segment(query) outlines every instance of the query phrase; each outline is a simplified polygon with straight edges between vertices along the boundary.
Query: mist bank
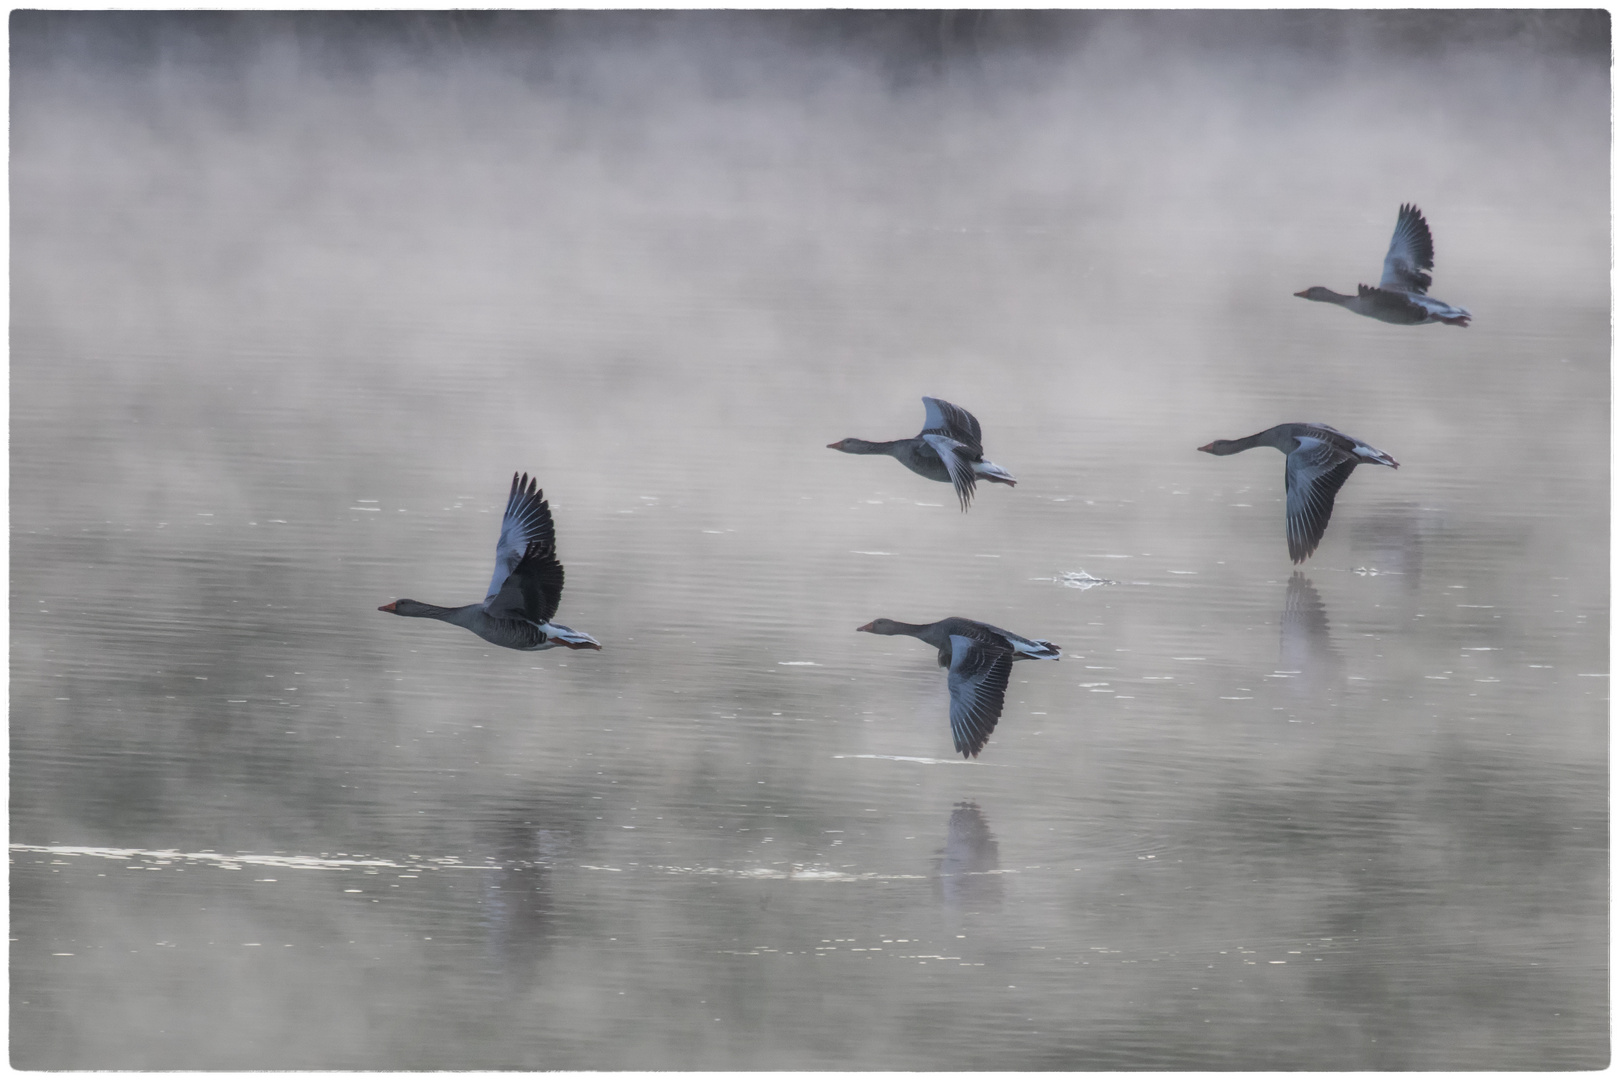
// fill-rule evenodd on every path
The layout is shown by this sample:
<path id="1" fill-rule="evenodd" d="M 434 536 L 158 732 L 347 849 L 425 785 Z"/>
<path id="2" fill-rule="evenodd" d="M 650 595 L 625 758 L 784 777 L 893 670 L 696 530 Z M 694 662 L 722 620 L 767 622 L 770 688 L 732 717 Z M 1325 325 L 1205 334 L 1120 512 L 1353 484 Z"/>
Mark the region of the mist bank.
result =
<path id="1" fill-rule="evenodd" d="M 311 73 L 363 75 L 394 63 L 451 64 L 476 59 L 531 78 L 567 83 L 593 54 L 629 49 L 683 53 L 701 64 L 715 89 L 743 90 L 738 80 L 810 78 L 830 59 L 860 65 L 898 84 L 922 84 L 990 67 L 1062 65 L 1074 50 L 1099 37 L 1128 34 L 1189 55 L 1245 57 L 1293 54 L 1332 64 L 1372 56 L 1416 61 L 1481 50 L 1573 59 L 1606 68 L 1610 57 L 1610 17 L 1606 10 L 1145 11 L 993 10 L 927 11 L 578 11 L 324 12 L 192 11 L 158 12 L 14 11 L 11 17 L 11 56 L 14 76 L 56 66 L 136 78 L 164 69 L 191 67 L 243 78 L 243 65 L 263 56 L 293 54 Z M 783 54 L 793 54 L 802 64 L 782 66 Z"/>

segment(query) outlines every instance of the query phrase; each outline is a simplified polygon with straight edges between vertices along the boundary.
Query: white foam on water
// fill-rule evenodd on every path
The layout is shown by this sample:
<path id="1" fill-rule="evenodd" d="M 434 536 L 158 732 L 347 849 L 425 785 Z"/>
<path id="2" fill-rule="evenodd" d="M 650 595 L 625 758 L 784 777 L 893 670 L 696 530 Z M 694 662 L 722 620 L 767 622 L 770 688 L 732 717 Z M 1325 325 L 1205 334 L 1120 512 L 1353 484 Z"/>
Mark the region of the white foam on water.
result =
<path id="1" fill-rule="evenodd" d="M 985 762 L 976 762 L 965 759 L 937 759 L 922 757 L 895 755 L 871 754 L 834 754 L 834 759 L 841 759 L 849 758 L 860 759 L 890 760 L 935 765 L 987 765 L 993 767 L 1012 767 L 1008 765 Z"/>
<path id="2" fill-rule="evenodd" d="M 8 845 L 12 852 L 31 852 L 63 856 L 91 857 L 125 861 L 144 860 L 163 865 L 176 862 L 188 862 L 214 865 L 224 869 L 239 869 L 246 865 L 315 870 L 340 870 L 352 868 L 437 869 L 481 869 L 480 864 L 466 864 L 454 856 L 398 862 L 386 859 L 243 853 L 183 852 L 173 849 L 158 850 L 79 846 L 13 844 Z"/>
<path id="3" fill-rule="evenodd" d="M 709 867 L 658 866 L 652 868 L 662 873 L 695 876 L 709 876 L 756 880 L 786 880 L 808 882 L 850 882 L 880 880 L 926 880 L 926 875 L 911 874 L 853 873 L 823 868 L 793 866 L 789 869 L 767 867 L 736 869 Z"/>

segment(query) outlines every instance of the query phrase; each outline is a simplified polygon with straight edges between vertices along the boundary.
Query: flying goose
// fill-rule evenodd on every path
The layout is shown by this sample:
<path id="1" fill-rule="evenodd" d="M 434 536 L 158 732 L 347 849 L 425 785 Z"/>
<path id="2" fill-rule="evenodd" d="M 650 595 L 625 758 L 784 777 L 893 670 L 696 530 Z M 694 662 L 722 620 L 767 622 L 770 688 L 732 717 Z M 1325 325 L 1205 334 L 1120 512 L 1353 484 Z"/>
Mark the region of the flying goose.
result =
<path id="1" fill-rule="evenodd" d="M 937 648 L 939 665 L 948 669 L 948 684 L 951 700 L 950 717 L 955 749 L 966 757 L 978 757 L 1001 715 L 1012 662 L 1028 658 L 1060 659 L 1060 648 L 1049 641 L 1025 638 L 985 623 L 953 616 L 930 624 L 917 625 L 880 618 L 857 628 L 857 632 L 915 637 Z"/>
<path id="2" fill-rule="evenodd" d="M 1434 259 L 1434 249 L 1429 226 L 1416 205 L 1402 204 L 1396 226 L 1384 264 L 1381 280 L 1377 288 L 1359 283 L 1357 296 L 1343 295 L 1321 286 L 1314 286 L 1293 294 L 1304 299 L 1338 304 L 1353 312 L 1390 323 L 1408 325 L 1438 322 L 1464 327 L 1469 325 L 1471 314 L 1466 310 L 1427 296 Z"/>
<path id="3" fill-rule="evenodd" d="M 1326 424 L 1285 423 L 1239 440 L 1216 440 L 1197 449 L 1221 457 L 1259 446 L 1271 446 L 1285 453 L 1286 527 L 1289 553 L 1294 563 L 1301 563 L 1315 551 L 1323 535 L 1332 511 L 1335 495 L 1357 465 L 1371 462 L 1398 469 L 1399 463 L 1391 456 Z"/>
<path id="4" fill-rule="evenodd" d="M 497 546 L 495 570 L 483 602 L 450 609 L 401 598 L 377 609 L 406 617 L 432 618 L 462 626 L 495 645 L 527 652 L 559 647 L 600 650 L 602 646 L 592 636 L 549 621 L 558 609 L 565 573 L 556 556 L 554 528 L 548 504 L 533 479 L 515 472 Z"/>
<path id="5" fill-rule="evenodd" d="M 829 444 L 829 448 L 852 454 L 878 454 L 892 456 L 914 472 L 931 480 L 952 483 L 964 513 L 973 498 L 977 478 L 1015 487 L 1017 481 L 1001 467 L 984 459 L 979 422 L 970 412 L 941 399 L 924 397 L 926 412 L 924 429 L 914 438 L 884 442 L 871 442 L 856 438 L 848 438 Z"/>

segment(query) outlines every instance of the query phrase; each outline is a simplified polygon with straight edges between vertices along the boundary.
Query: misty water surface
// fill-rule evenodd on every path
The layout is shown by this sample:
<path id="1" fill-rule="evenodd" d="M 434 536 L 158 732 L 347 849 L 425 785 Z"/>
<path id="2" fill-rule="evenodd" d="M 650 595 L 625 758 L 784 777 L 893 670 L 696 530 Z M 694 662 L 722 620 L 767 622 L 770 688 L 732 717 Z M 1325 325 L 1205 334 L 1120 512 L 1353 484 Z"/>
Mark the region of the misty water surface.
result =
<path id="1" fill-rule="evenodd" d="M 209 16 L 12 15 L 11 1062 L 21 1068 L 1598 1068 L 1606 1062 L 1609 188 L 1607 17 L 1282 13 L 1239 15 Z M 481 597 L 512 471 L 537 473 L 554 509 L 567 584 L 558 618 L 606 643 L 602 653 L 501 651 L 454 627 L 378 613 L 396 596 L 455 605 Z M 1018 664 L 1000 725 L 977 763 L 952 757 L 944 676 L 926 645 L 853 632 L 877 615 L 920 622 L 963 614 L 1061 644 L 1062 662 Z M 1326 421 L 1396 456 L 1402 468 L 1357 470 L 1316 555 L 1297 571 L 1285 555 L 1280 454 L 1210 458 L 1194 448 L 1291 420 Z M 1473 327 L 1393 327 L 1289 295 L 1375 279 L 1400 202 L 1420 204 L 1436 233 L 1435 295 L 1473 311 Z M 914 435 L 927 393 L 969 407 L 1017 489 L 985 486 L 965 516 L 946 486 L 824 444 Z"/>

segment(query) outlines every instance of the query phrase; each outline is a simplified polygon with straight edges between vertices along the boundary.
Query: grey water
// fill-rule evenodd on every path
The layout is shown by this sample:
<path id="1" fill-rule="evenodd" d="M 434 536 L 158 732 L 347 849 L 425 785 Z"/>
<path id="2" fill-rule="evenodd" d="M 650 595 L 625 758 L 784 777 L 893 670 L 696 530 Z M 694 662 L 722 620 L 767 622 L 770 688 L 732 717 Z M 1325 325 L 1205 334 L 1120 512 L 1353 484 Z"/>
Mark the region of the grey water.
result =
<path id="1" fill-rule="evenodd" d="M 528 13 L 441 15 L 12 13 L 11 125 L 10 1063 L 19 1068 L 1031 1069 L 1594 1069 L 1608 1062 L 1609 26 L 1605 12 Z M 451 606 L 481 599 L 511 473 L 535 473 L 552 504 L 567 581 L 557 619 L 604 642 L 601 653 L 503 651 L 455 627 L 377 612 L 398 596 Z M 976 762 L 952 755 L 945 676 L 921 642 L 853 632 L 879 615 L 921 623 L 955 613 L 1060 644 L 1062 661 L 1018 664 L 998 728 Z M 1318 553 L 1297 569 L 1286 557 L 1280 454 L 1202 455 L 1194 448 L 1292 420 L 1329 422 L 1402 462 L 1351 476 Z M 1388 326 L 1290 293 L 1376 280 L 1400 203 L 1421 205 L 1435 233 L 1434 295 L 1474 312 L 1471 328 Z M 1017 488 L 984 485 L 965 515 L 946 485 L 824 444 L 915 435 L 925 393 L 968 407 Z"/>

